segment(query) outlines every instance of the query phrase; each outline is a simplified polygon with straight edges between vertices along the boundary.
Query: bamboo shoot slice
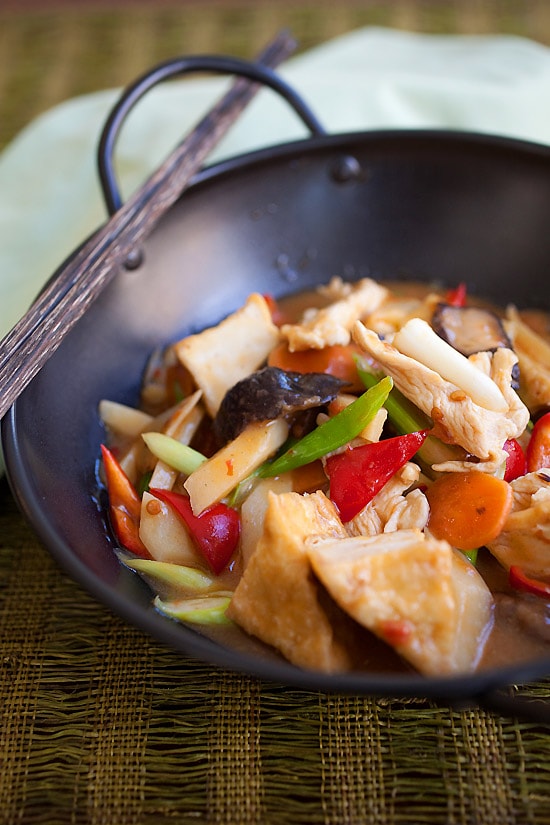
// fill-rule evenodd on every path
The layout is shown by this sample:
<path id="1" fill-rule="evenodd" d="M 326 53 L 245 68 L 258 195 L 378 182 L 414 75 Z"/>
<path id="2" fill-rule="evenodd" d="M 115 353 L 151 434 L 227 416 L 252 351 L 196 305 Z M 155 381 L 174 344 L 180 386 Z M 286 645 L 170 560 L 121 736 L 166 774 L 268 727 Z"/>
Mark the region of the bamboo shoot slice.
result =
<path id="1" fill-rule="evenodd" d="M 104 399 L 99 402 L 99 414 L 102 421 L 106 427 L 121 436 L 129 438 L 136 438 L 153 421 L 153 417 L 142 411 L 114 401 Z"/>
<path id="2" fill-rule="evenodd" d="M 189 495 L 193 512 L 197 515 L 226 496 L 240 483 L 281 447 L 288 435 L 288 424 L 282 418 L 266 422 L 255 422 L 247 426 L 236 439 L 229 443 L 204 463 L 187 478 L 184 485 Z"/>

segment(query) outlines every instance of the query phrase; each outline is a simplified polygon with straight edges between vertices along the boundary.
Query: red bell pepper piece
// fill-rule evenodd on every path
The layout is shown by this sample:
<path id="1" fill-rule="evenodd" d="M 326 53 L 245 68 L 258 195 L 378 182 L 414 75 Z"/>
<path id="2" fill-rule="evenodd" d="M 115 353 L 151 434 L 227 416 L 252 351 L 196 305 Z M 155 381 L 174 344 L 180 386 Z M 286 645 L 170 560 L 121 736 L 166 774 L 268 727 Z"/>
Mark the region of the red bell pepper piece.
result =
<path id="1" fill-rule="evenodd" d="M 454 307 L 463 307 L 466 305 L 467 293 L 467 288 L 465 283 L 461 281 L 456 288 L 448 291 L 446 295 L 446 303 Z"/>
<path id="2" fill-rule="evenodd" d="M 550 467 L 550 411 L 537 420 L 534 426 L 529 443 L 527 447 L 526 455 L 528 472 L 535 472 L 541 469 Z"/>
<path id="3" fill-rule="evenodd" d="M 114 455 L 105 445 L 101 445 L 101 449 L 108 493 L 111 522 L 116 536 L 121 545 L 138 556 L 146 558 L 151 558 L 149 553 L 139 536 L 139 527 L 141 508 L 141 499 Z"/>
<path id="4" fill-rule="evenodd" d="M 543 598 L 550 600 L 550 582 L 546 582 L 527 576 L 523 570 L 518 566 L 511 565 L 509 572 L 509 583 L 513 588 L 531 593 Z"/>
<path id="5" fill-rule="evenodd" d="M 509 482 L 523 475 L 527 472 L 527 464 L 525 454 L 519 442 L 515 439 L 509 439 L 504 443 L 503 448 L 507 454 L 504 480 Z"/>
<path id="6" fill-rule="evenodd" d="M 150 493 L 169 505 L 185 523 L 194 542 L 216 576 L 222 571 L 229 561 L 238 543 L 240 535 L 240 517 L 236 510 L 222 503 L 217 504 L 206 509 L 197 516 L 193 513 L 189 499 L 186 495 L 170 491 L 150 487 Z"/>
<path id="7" fill-rule="evenodd" d="M 348 522 L 365 507 L 400 468 L 413 457 L 428 435 L 428 429 L 345 450 L 326 459 L 325 469 L 330 481 L 329 496 L 338 509 L 343 522 Z"/>

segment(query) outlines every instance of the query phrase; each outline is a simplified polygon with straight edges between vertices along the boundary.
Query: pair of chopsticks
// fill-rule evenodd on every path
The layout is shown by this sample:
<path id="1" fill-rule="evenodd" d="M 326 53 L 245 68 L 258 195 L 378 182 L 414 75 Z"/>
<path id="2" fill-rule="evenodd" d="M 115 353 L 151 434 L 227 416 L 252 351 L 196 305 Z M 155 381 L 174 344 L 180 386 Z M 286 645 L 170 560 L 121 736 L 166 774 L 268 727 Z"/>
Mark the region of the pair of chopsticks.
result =
<path id="1" fill-rule="evenodd" d="M 164 162 L 89 241 L 77 253 L 46 287 L 24 316 L 0 342 L 0 419 L 4 415 L 60 344 L 65 336 L 117 273 L 131 252 L 136 250 L 161 217 L 176 201 L 205 162 L 206 158 L 259 90 L 259 84 L 240 77 L 232 85 L 227 93 L 174 150 Z M 282 32 L 256 57 L 256 63 L 273 70 L 295 50 L 295 42 L 288 33 Z"/>

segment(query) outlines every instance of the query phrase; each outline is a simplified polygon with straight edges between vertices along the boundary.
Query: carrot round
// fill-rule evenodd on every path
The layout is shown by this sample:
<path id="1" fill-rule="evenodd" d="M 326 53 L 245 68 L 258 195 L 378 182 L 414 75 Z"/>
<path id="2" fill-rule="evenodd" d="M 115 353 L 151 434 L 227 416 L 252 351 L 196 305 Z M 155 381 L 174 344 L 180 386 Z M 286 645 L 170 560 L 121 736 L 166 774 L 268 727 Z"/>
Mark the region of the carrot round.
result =
<path id="1" fill-rule="evenodd" d="M 430 514 L 428 528 L 436 538 L 446 540 L 453 546 L 465 552 L 487 544 L 496 538 L 502 530 L 512 506 L 512 489 L 506 481 L 479 471 L 470 471 L 462 473 L 450 473 L 442 476 L 429 486 L 426 493 L 430 507 Z"/>
<path id="2" fill-rule="evenodd" d="M 359 379 L 354 356 L 360 351 L 352 344 L 347 346 L 339 345 L 328 346 L 321 349 L 310 349 L 291 352 L 288 347 L 286 342 L 282 342 L 270 354 L 268 360 L 269 366 L 277 367 L 284 370 L 302 373 L 327 373 L 347 382 L 353 386 L 363 387 Z"/>

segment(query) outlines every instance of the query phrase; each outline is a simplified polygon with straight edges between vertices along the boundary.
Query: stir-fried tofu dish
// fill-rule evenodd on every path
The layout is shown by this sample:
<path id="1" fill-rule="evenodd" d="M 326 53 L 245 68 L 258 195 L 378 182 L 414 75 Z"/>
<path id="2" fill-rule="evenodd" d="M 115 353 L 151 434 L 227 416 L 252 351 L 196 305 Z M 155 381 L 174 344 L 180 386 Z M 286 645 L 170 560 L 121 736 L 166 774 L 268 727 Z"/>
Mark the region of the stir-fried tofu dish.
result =
<path id="1" fill-rule="evenodd" d="M 110 528 L 120 562 L 148 581 L 156 610 L 230 645 L 250 645 L 306 669 L 325 672 L 402 670 L 432 676 L 458 674 L 550 653 L 550 321 L 543 313 L 493 308 L 469 296 L 463 284 L 452 290 L 361 280 L 350 284 L 337 277 L 315 291 L 278 301 L 257 293 L 217 325 L 183 338 L 152 356 L 145 373 L 139 409 L 104 399 L 99 408 L 106 432 L 99 479 L 107 491 Z"/>

